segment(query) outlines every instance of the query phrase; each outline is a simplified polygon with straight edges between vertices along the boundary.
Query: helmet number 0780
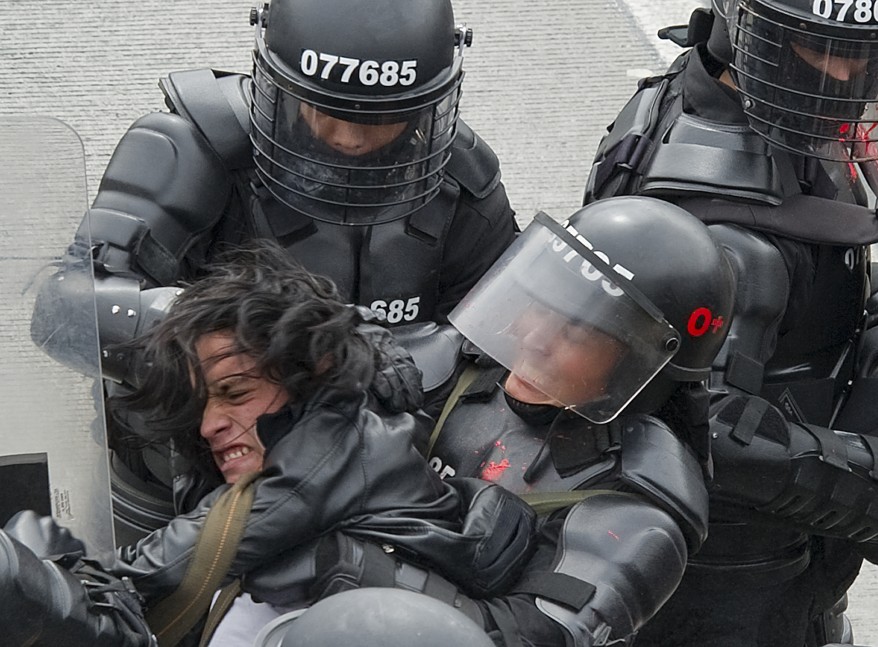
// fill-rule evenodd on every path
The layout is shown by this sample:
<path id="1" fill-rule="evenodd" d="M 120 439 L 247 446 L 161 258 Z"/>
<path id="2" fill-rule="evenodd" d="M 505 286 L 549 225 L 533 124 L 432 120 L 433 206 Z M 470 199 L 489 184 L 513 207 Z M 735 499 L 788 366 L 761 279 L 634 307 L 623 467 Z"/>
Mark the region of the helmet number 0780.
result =
<path id="1" fill-rule="evenodd" d="M 833 19 L 839 22 L 845 22 L 850 15 L 856 23 L 878 22 L 878 3 L 874 0 L 813 0 L 812 7 L 812 14 L 827 19 Z"/>
<path id="2" fill-rule="evenodd" d="M 417 60 L 394 61 L 390 60 L 380 62 L 373 60 L 365 60 L 317 52 L 310 49 L 303 49 L 300 61 L 301 72 L 307 76 L 327 80 L 331 78 L 342 83 L 359 83 L 365 86 L 381 85 L 387 87 L 412 85 L 417 77 Z"/>

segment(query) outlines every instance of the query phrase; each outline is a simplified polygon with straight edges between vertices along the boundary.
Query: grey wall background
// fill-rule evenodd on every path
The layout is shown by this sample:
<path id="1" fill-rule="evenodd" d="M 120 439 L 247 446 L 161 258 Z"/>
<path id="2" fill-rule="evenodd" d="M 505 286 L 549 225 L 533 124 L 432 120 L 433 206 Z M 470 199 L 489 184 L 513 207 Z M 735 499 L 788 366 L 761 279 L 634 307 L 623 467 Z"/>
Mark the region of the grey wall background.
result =
<path id="1" fill-rule="evenodd" d="M 510 199 L 524 225 L 539 208 L 560 219 L 578 207 L 593 151 L 604 129 L 633 90 L 636 78 L 662 70 L 675 54 L 675 46 L 658 42 L 654 35 L 658 26 L 685 22 L 698 0 L 656 0 L 650 4 L 625 0 L 552 0 L 548 2 L 455 0 L 456 16 L 475 30 L 475 40 L 467 56 L 462 114 L 499 154 Z M 91 197 L 116 142 L 131 122 L 145 113 L 164 108 L 156 80 L 170 71 L 207 66 L 236 71 L 249 71 L 253 32 L 247 21 L 251 4 L 244 0 L 202 0 L 186 3 L 146 0 L 131 3 L 106 0 L 1 0 L 0 5 L 0 116 L 35 112 L 63 120 L 78 132 L 83 142 Z M 878 570 L 867 566 L 852 591 L 851 614 L 860 644 L 878 644 Z M 52 182 L 52 159 L 46 159 L 46 182 Z"/>

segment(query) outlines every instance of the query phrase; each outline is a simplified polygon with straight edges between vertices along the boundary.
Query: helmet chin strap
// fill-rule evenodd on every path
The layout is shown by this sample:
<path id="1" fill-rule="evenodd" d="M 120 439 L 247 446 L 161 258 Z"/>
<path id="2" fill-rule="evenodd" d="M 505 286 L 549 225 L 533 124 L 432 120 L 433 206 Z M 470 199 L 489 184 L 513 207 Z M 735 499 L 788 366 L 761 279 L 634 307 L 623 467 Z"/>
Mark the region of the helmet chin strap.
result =
<path id="1" fill-rule="evenodd" d="M 500 383 L 500 387 L 504 394 L 507 403 L 510 408 L 517 416 L 530 425 L 543 425 L 548 424 L 565 408 L 550 404 L 533 404 L 524 402 L 514 397 Z"/>

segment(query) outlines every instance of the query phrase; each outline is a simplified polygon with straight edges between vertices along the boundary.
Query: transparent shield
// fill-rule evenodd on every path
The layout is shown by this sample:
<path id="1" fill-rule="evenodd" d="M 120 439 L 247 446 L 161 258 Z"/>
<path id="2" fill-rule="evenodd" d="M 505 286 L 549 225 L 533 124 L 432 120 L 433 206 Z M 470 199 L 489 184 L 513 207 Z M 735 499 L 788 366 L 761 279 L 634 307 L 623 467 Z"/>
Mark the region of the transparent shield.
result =
<path id="1" fill-rule="evenodd" d="M 0 356 L 0 413 L 3 417 L 0 469 L 4 487 L 0 499 L 0 512 L 3 524 L 17 509 L 32 509 L 51 515 L 85 542 L 90 551 L 113 549 L 113 532 L 103 402 L 98 382 L 51 359 L 31 339 L 31 323 L 35 300 L 45 281 L 59 280 L 55 275 L 62 254 L 73 237 L 87 207 L 83 144 L 75 132 L 57 120 L 30 117 L 0 119 L 0 148 L 3 152 L 0 173 L 0 292 Z M 91 266 L 66 272 L 81 287 L 79 302 L 64 304 L 64 319 L 49 323 L 95 371 L 100 364 Z"/>
<path id="2" fill-rule="evenodd" d="M 452 324 L 468 339 L 512 373 L 505 383 L 508 394 L 531 404 L 551 403 L 565 407 L 598 424 L 612 420 L 672 358 L 679 346 L 680 334 L 656 311 L 649 311 L 621 285 L 622 277 L 606 265 L 607 272 L 594 263 L 604 259 L 583 257 L 543 224 L 546 220 L 536 218 L 448 316 Z"/>

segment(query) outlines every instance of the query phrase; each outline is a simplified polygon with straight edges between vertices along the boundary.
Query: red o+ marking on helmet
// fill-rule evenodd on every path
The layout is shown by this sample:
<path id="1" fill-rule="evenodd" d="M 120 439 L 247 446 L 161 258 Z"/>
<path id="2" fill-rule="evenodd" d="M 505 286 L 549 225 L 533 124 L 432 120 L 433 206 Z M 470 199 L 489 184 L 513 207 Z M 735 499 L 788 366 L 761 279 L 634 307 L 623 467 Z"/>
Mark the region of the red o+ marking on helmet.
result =
<path id="1" fill-rule="evenodd" d="M 702 336 L 709 331 L 715 334 L 723 327 L 725 323 L 722 316 L 714 317 L 710 310 L 706 307 L 698 307 L 691 313 L 687 323 L 687 331 L 691 337 L 698 337 Z"/>

